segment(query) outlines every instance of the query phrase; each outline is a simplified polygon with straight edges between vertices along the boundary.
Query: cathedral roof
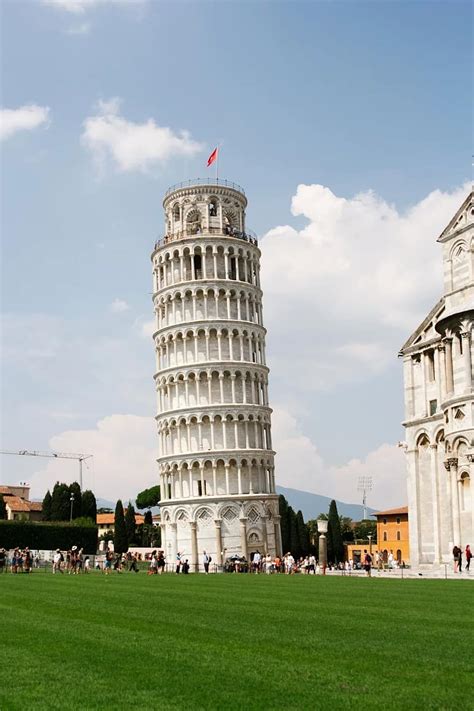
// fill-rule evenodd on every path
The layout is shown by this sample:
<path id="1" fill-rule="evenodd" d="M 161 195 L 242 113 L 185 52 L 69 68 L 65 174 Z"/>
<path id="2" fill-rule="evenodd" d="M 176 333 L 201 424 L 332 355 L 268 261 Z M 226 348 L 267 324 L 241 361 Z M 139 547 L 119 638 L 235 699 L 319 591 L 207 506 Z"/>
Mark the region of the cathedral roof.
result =
<path id="1" fill-rule="evenodd" d="M 428 329 L 431 323 L 435 323 L 442 315 L 442 310 L 444 309 L 445 301 L 443 296 L 436 304 L 424 320 L 410 336 L 400 349 L 399 356 L 403 355 L 406 350 L 411 347 L 414 346 L 419 337 Z M 433 331 L 432 337 L 439 338 L 437 334 Z M 429 335 L 426 340 L 430 340 Z M 424 339 L 420 339 L 421 343 Z"/>
<path id="2" fill-rule="evenodd" d="M 466 219 L 468 215 L 468 211 L 474 209 L 474 189 L 466 198 L 451 220 L 438 238 L 437 242 L 443 242 L 450 238 L 455 234 L 472 224 L 472 219 L 470 220 Z"/>

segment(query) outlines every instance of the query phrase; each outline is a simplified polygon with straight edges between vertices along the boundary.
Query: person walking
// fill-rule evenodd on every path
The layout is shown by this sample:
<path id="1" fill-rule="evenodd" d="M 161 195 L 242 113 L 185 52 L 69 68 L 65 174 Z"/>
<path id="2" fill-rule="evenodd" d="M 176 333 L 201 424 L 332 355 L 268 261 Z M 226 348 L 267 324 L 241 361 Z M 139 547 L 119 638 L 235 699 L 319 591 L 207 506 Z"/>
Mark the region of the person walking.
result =
<path id="1" fill-rule="evenodd" d="M 470 567 L 470 562 L 472 557 L 472 553 L 469 544 L 466 545 L 465 554 L 466 562 L 465 568 L 469 573 Z"/>
<path id="2" fill-rule="evenodd" d="M 209 574 L 209 565 L 211 561 L 211 559 L 208 555 L 204 549 L 203 554 L 203 563 L 205 574 Z"/>
<path id="3" fill-rule="evenodd" d="M 456 545 L 455 545 L 452 550 L 454 566 L 454 573 L 459 572 L 460 572 L 459 567 L 459 562 L 460 548 Z"/>
<path id="4" fill-rule="evenodd" d="M 368 577 L 371 577 L 372 557 L 368 551 L 364 549 L 364 568 Z"/>

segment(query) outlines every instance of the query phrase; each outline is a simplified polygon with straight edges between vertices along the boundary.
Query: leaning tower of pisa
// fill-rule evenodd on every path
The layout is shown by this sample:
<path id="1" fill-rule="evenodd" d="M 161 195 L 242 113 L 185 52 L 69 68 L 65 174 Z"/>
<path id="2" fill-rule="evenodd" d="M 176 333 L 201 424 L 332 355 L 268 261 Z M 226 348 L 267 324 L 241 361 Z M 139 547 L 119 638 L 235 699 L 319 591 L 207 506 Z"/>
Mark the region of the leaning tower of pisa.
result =
<path id="1" fill-rule="evenodd" d="M 153 297 L 156 319 L 154 338 L 156 357 L 157 427 L 159 439 L 162 544 L 169 562 L 173 563 L 178 552 L 188 558 L 192 570 L 201 569 L 204 549 L 220 567 L 228 557 L 237 554 L 250 559 L 254 552 L 282 553 L 271 434 L 271 411 L 268 400 L 268 370 L 265 360 L 265 330 L 262 317 L 262 292 L 260 286 L 260 252 L 256 238 L 245 226 L 246 197 L 242 188 L 228 181 L 202 181 L 196 180 L 170 187 L 164 198 L 165 236 L 156 243 L 152 256 L 153 274 Z"/>

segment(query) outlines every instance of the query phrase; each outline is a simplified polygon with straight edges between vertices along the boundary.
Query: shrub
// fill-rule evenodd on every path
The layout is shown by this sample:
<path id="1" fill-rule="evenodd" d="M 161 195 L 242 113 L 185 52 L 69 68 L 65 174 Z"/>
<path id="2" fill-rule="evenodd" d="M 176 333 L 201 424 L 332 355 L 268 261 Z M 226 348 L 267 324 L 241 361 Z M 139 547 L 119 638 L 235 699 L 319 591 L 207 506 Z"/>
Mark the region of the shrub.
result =
<path id="1" fill-rule="evenodd" d="M 28 547 L 34 550 L 53 550 L 57 548 L 64 550 L 68 549 L 75 545 L 79 548 L 83 548 L 85 553 L 95 554 L 97 550 L 97 527 L 93 525 L 78 525 L 73 523 L 18 521 L 0 521 L 0 546 L 9 549 L 17 547 Z"/>

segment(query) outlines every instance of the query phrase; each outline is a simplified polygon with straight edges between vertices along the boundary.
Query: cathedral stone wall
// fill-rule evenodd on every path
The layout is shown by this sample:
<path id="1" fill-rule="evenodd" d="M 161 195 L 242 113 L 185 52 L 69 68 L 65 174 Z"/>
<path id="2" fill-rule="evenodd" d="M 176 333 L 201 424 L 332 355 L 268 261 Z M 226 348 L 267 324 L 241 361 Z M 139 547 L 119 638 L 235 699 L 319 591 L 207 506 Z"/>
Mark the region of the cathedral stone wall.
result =
<path id="1" fill-rule="evenodd" d="M 407 448 L 409 517 L 410 527 L 410 552 L 412 564 L 435 566 L 452 560 L 452 549 L 455 544 L 463 547 L 473 543 L 474 515 L 472 478 L 474 473 L 474 408 L 472 331 L 474 320 L 474 195 L 471 193 L 438 239 L 443 248 L 444 295 L 402 348 L 405 395 L 405 421 Z"/>

